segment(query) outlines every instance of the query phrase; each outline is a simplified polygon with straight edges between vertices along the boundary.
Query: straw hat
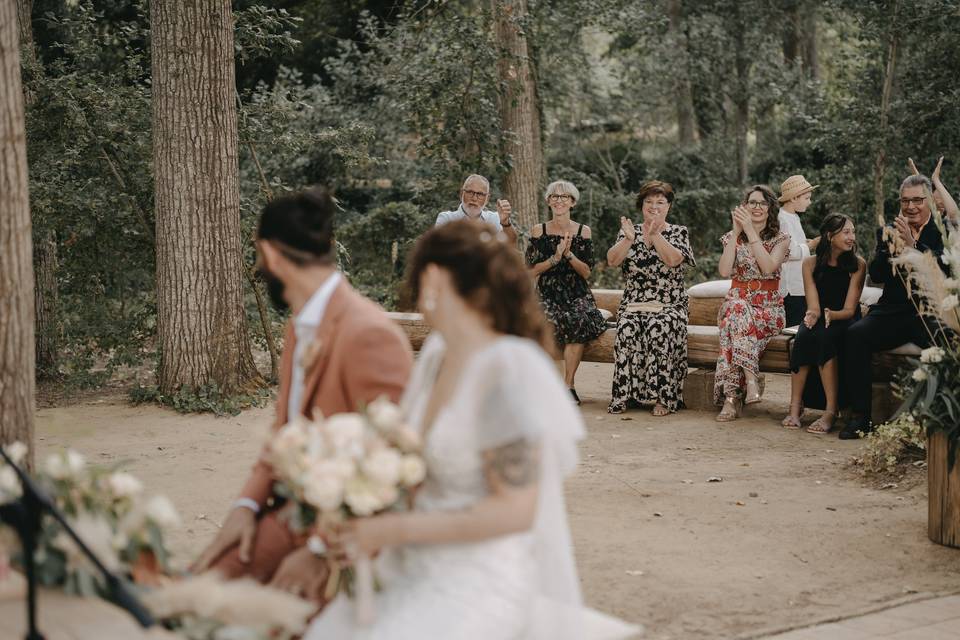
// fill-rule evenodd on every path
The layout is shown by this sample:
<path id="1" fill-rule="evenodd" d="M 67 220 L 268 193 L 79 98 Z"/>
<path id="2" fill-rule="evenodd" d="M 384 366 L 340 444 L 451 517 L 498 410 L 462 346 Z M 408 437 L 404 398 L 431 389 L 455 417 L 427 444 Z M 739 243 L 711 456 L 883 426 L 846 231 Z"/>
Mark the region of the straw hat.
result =
<path id="1" fill-rule="evenodd" d="M 783 182 L 780 189 L 781 194 L 779 198 L 779 203 L 785 203 L 815 189 L 820 185 L 812 185 L 801 175 L 793 175 Z"/>

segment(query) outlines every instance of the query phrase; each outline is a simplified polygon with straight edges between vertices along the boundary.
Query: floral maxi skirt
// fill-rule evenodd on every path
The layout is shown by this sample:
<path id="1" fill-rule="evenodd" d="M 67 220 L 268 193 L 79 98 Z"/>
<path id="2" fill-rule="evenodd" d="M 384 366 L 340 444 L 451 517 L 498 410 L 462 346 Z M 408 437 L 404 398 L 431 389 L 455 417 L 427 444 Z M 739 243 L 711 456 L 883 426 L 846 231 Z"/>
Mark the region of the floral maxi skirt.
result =
<path id="1" fill-rule="evenodd" d="M 744 371 L 750 371 L 755 375 L 759 375 L 759 361 L 770 339 L 782 331 L 785 324 L 785 318 L 782 295 L 776 291 L 745 292 L 738 288 L 730 288 L 718 314 L 719 340 L 719 353 L 715 371 L 714 402 L 720 405 L 726 396 L 742 398 L 745 382 Z"/>

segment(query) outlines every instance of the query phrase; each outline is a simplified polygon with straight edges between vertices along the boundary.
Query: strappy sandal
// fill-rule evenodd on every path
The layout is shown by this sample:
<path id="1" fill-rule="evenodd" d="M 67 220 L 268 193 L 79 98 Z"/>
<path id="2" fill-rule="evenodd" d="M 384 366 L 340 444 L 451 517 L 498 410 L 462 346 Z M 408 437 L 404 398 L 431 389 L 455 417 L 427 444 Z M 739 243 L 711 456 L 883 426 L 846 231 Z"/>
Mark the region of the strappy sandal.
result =
<path id="1" fill-rule="evenodd" d="M 622 404 L 620 405 L 610 405 L 606 411 L 610 414 L 617 415 L 625 413 L 626 407 Z"/>
<path id="2" fill-rule="evenodd" d="M 764 392 L 765 386 L 765 377 L 762 375 L 758 375 L 756 379 L 757 393 L 750 395 L 752 394 L 747 393 L 744 400 L 744 404 L 752 404 L 760 402 Z"/>
<path id="3" fill-rule="evenodd" d="M 833 422 L 836 417 L 836 414 L 832 412 L 825 412 L 805 430 L 810 433 L 821 435 L 829 433 L 833 428 Z M 829 415 L 830 421 L 826 422 Z"/>
<path id="4" fill-rule="evenodd" d="M 658 403 L 653 407 L 651 412 L 653 416 L 658 417 L 664 417 L 670 415 L 671 411 L 666 407 Z"/>
<path id="5" fill-rule="evenodd" d="M 727 397 L 724 402 L 723 407 L 716 417 L 715 420 L 719 422 L 728 422 L 737 419 L 740 415 L 741 405 L 739 399 Z"/>
<path id="6" fill-rule="evenodd" d="M 784 428 L 792 430 L 798 430 L 802 428 L 802 425 L 798 416 L 788 415 L 782 420 L 781 424 Z"/>

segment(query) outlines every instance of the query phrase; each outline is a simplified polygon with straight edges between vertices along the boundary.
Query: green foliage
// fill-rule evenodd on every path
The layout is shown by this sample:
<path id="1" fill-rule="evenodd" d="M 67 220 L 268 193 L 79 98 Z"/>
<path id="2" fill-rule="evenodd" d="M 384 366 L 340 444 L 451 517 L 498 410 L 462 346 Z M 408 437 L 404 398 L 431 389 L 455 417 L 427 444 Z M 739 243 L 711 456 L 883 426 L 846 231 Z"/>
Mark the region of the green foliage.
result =
<path id="1" fill-rule="evenodd" d="M 181 413 L 213 413 L 218 416 L 235 416 L 247 408 L 264 406 L 274 396 L 269 389 L 259 388 L 252 392 L 244 394 L 225 394 L 214 384 L 194 388 L 188 385 L 183 386 L 172 395 L 162 394 L 157 386 L 136 386 L 130 390 L 130 400 L 136 404 L 145 403 L 154 403 L 168 406 Z"/>
<path id="2" fill-rule="evenodd" d="M 391 203 L 372 210 L 365 215 L 340 228 L 339 238 L 349 253 L 345 263 L 353 283 L 373 299 L 388 308 L 397 308 L 400 298 L 400 290 L 408 255 L 416 239 L 432 226 L 436 218 L 436 212 L 428 212 L 409 203 Z"/>

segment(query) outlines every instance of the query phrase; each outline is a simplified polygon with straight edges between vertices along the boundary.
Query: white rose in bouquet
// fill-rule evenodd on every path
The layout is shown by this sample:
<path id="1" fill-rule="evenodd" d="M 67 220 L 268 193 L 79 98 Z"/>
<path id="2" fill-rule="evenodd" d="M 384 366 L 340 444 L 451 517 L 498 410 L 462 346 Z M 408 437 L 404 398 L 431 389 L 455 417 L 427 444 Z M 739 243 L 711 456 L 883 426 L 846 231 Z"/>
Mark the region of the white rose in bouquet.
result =
<path id="1" fill-rule="evenodd" d="M 28 448 L 27 445 L 20 441 L 16 441 L 4 447 L 4 449 L 13 462 L 18 465 L 22 463 L 26 457 L 28 452 Z"/>
<path id="2" fill-rule="evenodd" d="M 22 494 L 22 489 L 19 478 L 13 468 L 6 465 L 0 467 L 0 504 L 11 502 L 19 498 Z"/>
<path id="3" fill-rule="evenodd" d="M 361 415 L 352 413 L 334 415 L 324 421 L 321 427 L 325 435 L 339 455 L 358 456 L 362 450 L 367 427 L 366 422 Z"/>
<path id="4" fill-rule="evenodd" d="M 921 350 L 921 354 L 920 359 L 922 363 L 938 363 L 942 362 L 944 356 L 944 352 L 942 348 L 935 346 Z"/>
<path id="5" fill-rule="evenodd" d="M 425 479 L 426 473 L 426 466 L 423 460 L 419 455 L 403 455 L 401 466 L 401 480 L 405 487 L 413 487 L 419 484 Z"/>
<path id="6" fill-rule="evenodd" d="M 180 518 L 174 506 L 170 500 L 164 496 L 158 495 L 151 498 L 146 505 L 145 512 L 147 517 L 162 528 L 178 526 L 180 523 Z"/>
<path id="7" fill-rule="evenodd" d="M 130 474 L 123 472 L 115 472 L 108 477 L 107 482 L 108 487 L 115 497 L 120 498 L 132 498 L 142 493 L 143 489 L 142 483 L 135 477 Z"/>
<path id="8" fill-rule="evenodd" d="M 317 508 L 323 511 L 331 511 L 339 508 L 343 500 L 344 490 L 344 481 L 337 469 L 335 463 L 327 462 L 319 462 L 312 467 L 304 477 L 303 488 L 304 499 Z"/>
<path id="9" fill-rule="evenodd" d="M 361 467 L 364 474 L 374 482 L 381 485 L 394 486 L 400 481 L 402 455 L 395 449 L 389 448 L 381 448 L 373 451 L 364 459 Z"/>
<path id="10" fill-rule="evenodd" d="M 376 488 L 369 481 L 358 477 L 353 479 L 346 484 L 344 501 L 354 515 L 362 517 L 371 515 L 382 509 L 386 506 L 380 499 L 376 492 Z"/>
<path id="11" fill-rule="evenodd" d="M 403 423 L 403 415 L 401 409 L 395 404 L 388 400 L 385 396 L 381 396 L 367 407 L 367 415 L 375 427 L 384 431 L 392 431 L 401 427 Z"/>
<path id="12" fill-rule="evenodd" d="M 69 450 L 63 453 L 52 454 L 45 460 L 44 469 L 47 474 L 55 480 L 64 480 L 76 477 L 83 471 L 86 462 L 83 456 L 74 450 Z"/>
<path id="13" fill-rule="evenodd" d="M 928 376 L 926 371 L 921 367 L 919 367 L 912 372 L 912 378 L 914 381 L 921 382 L 927 380 Z"/>

